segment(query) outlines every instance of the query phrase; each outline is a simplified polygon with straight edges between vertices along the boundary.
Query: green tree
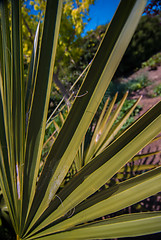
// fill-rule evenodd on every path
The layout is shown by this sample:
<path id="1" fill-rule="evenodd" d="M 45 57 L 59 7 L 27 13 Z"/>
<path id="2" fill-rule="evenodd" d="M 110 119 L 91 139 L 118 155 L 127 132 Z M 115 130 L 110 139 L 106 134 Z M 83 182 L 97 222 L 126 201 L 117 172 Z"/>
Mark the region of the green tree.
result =
<path id="1" fill-rule="evenodd" d="M 84 28 L 87 23 L 84 19 L 88 14 L 90 5 L 93 4 L 95 0 L 87 0 L 83 1 L 77 0 L 78 1 L 70 0 L 64 0 L 63 7 L 63 12 L 61 22 L 60 35 L 58 45 L 57 57 L 57 61 L 60 62 L 63 57 L 64 63 L 66 60 L 69 64 L 69 58 L 71 62 L 79 58 L 80 52 L 78 46 L 76 43 L 79 39 L 84 29 Z M 24 0 L 22 8 L 23 31 L 24 41 L 24 52 L 26 53 L 26 57 L 31 54 L 32 46 L 34 38 L 34 34 L 36 30 L 37 24 L 39 20 L 43 19 L 45 10 L 46 0 L 33 0 L 35 1 Z"/>
<path id="2" fill-rule="evenodd" d="M 144 12 L 149 15 L 154 16 L 160 14 L 161 10 L 161 0 L 149 0 Z"/>
<path id="3" fill-rule="evenodd" d="M 130 43 L 120 64 L 116 73 L 117 78 L 119 76 L 125 75 L 134 70 L 137 68 L 141 67 L 141 64 L 153 55 L 157 53 L 161 50 L 161 29 L 160 18 L 161 17 L 157 16 L 152 17 L 147 15 L 143 15 L 145 16 L 142 16 L 137 28 Z M 96 30 L 92 31 L 91 31 L 83 38 L 82 51 L 83 53 L 77 65 L 77 68 L 82 70 L 84 68 L 84 64 L 86 67 L 88 64 L 92 59 L 100 42 L 105 31 L 106 26 L 99 26 Z M 73 64 L 73 68 L 76 72 L 76 69 Z"/>
<path id="4" fill-rule="evenodd" d="M 95 0 L 83 0 L 85 1 L 77 0 L 78 1 L 70 0 L 63 0 L 63 10 L 60 29 L 56 59 L 56 65 L 54 73 L 54 81 L 56 84 L 56 89 L 62 94 L 57 96 L 59 101 L 63 94 L 67 104 L 69 104 L 68 99 L 68 94 L 67 87 L 65 91 L 64 86 L 68 87 L 68 81 L 67 77 L 62 79 L 61 71 L 65 77 L 65 70 L 71 63 L 75 65 L 79 59 L 82 54 L 81 48 L 80 48 L 82 37 L 81 39 L 81 35 L 87 22 L 84 20 L 88 15 L 90 5 L 94 3 Z M 36 30 L 37 24 L 39 20 L 43 19 L 45 10 L 46 0 L 36 0 L 34 1 L 24 0 L 22 10 L 23 29 L 24 43 L 24 53 L 27 64 L 30 58 L 34 38 L 34 34 Z M 28 67 L 28 64 L 25 66 Z M 28 6 L 28 8 L 25 7 Z"/>
<path id="5" fill-rule="evenodd" d="M 161 36 L 161 30 L 160 17 L 158 16 L 151 17 L 147 15 L 143 16 L 142 16 L 141 20 L 138 26 L 130 44 L 129 45 L 121 63 L 118 70 L 118 74 L 123 74 L 139 67 L 141 67 L 141 63 L 145 61 L 153 55 L 157 53 L 161 50 L 161 40 L 160 42 Z"/>

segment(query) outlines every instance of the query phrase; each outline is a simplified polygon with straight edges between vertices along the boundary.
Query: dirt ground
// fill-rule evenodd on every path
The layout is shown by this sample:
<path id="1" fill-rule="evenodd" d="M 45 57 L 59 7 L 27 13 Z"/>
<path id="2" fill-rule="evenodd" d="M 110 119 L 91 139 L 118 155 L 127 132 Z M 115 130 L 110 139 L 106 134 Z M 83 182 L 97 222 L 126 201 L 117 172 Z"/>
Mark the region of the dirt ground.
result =
<path id="1" fill-rule="evenodd" d="M 161 84 L 161 66 L 160 66 L 155 70 L 149 70 L 148 67 L 140 70 L 130 76 L 129 79 L 131 79 L 143 74 L 147 76 L 149 78 L 148 79 L 153 83 L 148 86 L 136 92 L 132 97 L 132 98 L 136 99 L 139 97 L 138 96 L 142 95 L 142 98 L 139 104 L 142 108 L 142 109 L 139 115 L 140 116 L 145 113 L 149 109 L 156 104 L 161 100 L 161 96 L 157 97 L 152 96 L 154 95 L 153 89 L 158 85 Z M 150 144 L 143 149 L 140 153 L 140 154 L 144 154 L 150 152 L 161 151 L 161 139 L 159 139 L 159 140 Z M 161 152 L 156 155 L 143 160 L 144 161 L 146 160 L 147 162 L 145 163 L 149 164 L 151 163 L 156 164 L 160 164 L 161 166 Z M 158 136 L 161 136 L 161 133 L 158 133 Z"/>
<path id="2" fill-rule="evenodd" d="M 134 94 L 132 97 L 133 98 L 137 100 L 138 96 L 142 95 L 142 98 L 139 104 L 142 108 L 142 109 L 138 117 L 145 113 L 150 108 L 155 105 L 155 104 L 161 100 L 161 96 L 159 97 L 152 97 L 154 87 L 160 84 L 161 84 L 161 66 L 155 70 L 149 71 L 149 69 L 148 68 L 142 69 L 130 76 L 129 79 L 135 78 L 137 76 L 144 74 L 152 81 L 152 84 Z M 147 146 L 141 151 L 140 150 L 140 154 L 145 154 L 149 152 L 161 151 L 161 139 L 157 141 L 152 143 Z M 154 155 L 150 157 L 142 159 L 142 163 L 147 164 L 154 164 L 161 165 L 161 152 L 156 155 Z M 144 236 L 136 237 L 126 238 L 126 240 L 160 240 L 161 238 L 161 233 L 156 233 L 158 234 L 153 234 Z M 157 203 L 155 196 L 154 196 L 145 200 L 145 202 L 143 201 L 145 205 L 149 199 L 154 200 L 153 204 L 156 206 L 160 206 L 160 195 L 158 195 L 159 199 Z M 161 133 L 158 133 L 158 136 L 161 136 Z M 123 238 L 119 240 L 125 240 L 125 238 Z"/>

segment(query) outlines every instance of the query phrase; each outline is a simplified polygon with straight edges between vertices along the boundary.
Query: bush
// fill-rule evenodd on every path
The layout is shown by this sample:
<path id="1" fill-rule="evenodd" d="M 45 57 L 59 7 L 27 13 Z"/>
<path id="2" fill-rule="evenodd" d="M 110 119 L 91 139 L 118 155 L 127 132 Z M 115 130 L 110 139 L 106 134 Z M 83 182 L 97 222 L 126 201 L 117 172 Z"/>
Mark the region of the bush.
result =
<path id="1" fill-rule="evenodd" d="M 152 17 L 148 16 L 142 16 L 141 20 L 133 37 L 130 44 L 126 51 L 124 56 L 117 71 L 117 75 L 123 74 L 127 72 L 129 72 L 137 68 L 141 67 L 142 62 L 146 61 L 149 58 L 161 50 L 161 40 L 160 42 L 161 36 L 161 27 L 160 20 L 159 16 Z"/>
<path id="2" fill-rule="evenodd" d="M 161 84 L 160 84 L 156 87 L 155 87 L 154 91 L 154 95 L 157 96 L 161 96 Z"/>
<path id="3" fill-rule="evenodd" d="M 123 94 L 127 91 L 129 91 L 129 93 L 135 92 L 144 88 L 150 84 L 152 84 L 146 75 L 140 75 L 133 79 L 129 80 L 112 81 L 109 86 L 106 92 L 105 97 L 106 99 L 108 96 L 113 97 L 117 91 L 118 93 L 119 91 L 119 97 L 118 99 L 122 98 Z"/>
<path id="4" fill-rule="evenodd" d="M 161 63 L 161 53 L 158 53 L 156 54 L 150 58 L 146 61 L 142 63 L 142 67 L 144 68 L 145 67 L 149 67 L 151 71 L 152 70 L 156 70 L 159 65 L 160 67 Z"/>
<path id="5" fill-rule="evenodd" d="M 144 88 L 150 84 L 150 82 L 147 76 L 145 75 L 141 75 L 139 76 L 134 79 L 130 80 L 127 84 L 127 90 L 131 91 L 129 92 L 134 92 L 138 90 L 140 90 Z"/>

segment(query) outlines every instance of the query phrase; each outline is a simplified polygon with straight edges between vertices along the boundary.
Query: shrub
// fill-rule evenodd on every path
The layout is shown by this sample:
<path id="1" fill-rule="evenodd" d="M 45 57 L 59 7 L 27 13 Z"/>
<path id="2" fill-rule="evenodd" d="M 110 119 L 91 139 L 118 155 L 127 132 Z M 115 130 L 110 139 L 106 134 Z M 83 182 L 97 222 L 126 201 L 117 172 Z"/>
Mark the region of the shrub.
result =
<path id="1" fill-rule="evenodd" d="M 142 67 L 149 67 L 151 71 L 152 70 L 156 70 L 159 65 L 160 67 L 161 63 L 161 53 L 157 53 L 157 54 L 148 59 L 147 61 L 142 63 Z"/>
<path id="2" fill-rule="evenodd" d="M 148 16 L 144 15 L 146 16 L 142 16 L 141 20 L 133 37 L 131 41 L 121 62 L 117 72 L 118 75 L 127 73 L 141 67 L 142 62 L 146 61 L 149 58 L 161 50 L 161 40 L 160 42 L 161 36 L 161 27 L 160 20 L 159 16 L 151 17 L 152 16 Z"/>
<path id="3" fill-rule="evenodd" d="M 161 84 L 160 84 L 154 88 L 154 95 L 157 96 L 161 96 Z"/>

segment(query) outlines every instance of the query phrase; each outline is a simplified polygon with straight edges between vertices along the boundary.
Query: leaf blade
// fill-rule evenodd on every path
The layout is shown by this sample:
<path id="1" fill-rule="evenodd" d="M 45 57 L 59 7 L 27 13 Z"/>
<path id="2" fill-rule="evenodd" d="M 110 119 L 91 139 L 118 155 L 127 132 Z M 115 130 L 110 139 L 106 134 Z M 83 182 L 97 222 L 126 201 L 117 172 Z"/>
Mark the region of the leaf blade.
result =
<path id="1" fill-rule="evenodd" d="M 46 239 L 48 240 L 57 239 L 99 239 L 97 238 L 105 239 L 118 238 L 127 237 L 131 237 L 145 235 L 154 233 L 159 232 L 161 231 L 160 220 L 161 222 L 161 212 L 154 212 L 152 213 L 147 213 L 131 214 L 125 215 L 111 219 L 92 224 L 88 224 L 79 228 L 60 233 L 48 236 L 46 236 Z M 45 238 L 41 237 L 40 236 L 40 240 Z"/>
<path id="2" fill-rule="evenodd" d="M 37 197 L 35 199 L 35 213 L 33 223 L 47 207 L 55 193 L 59 187 L 67 172 L 74 158 L 82 140 L 99 104 L 100 100 L 112 77 L 118 65 L 122 55 L 129 42 L 133 32 L 138 22 L 145 5 L 147 1 L 121 1 L 120 7 L 116 15 L 111 24 L 111 28 L 108 28 L 108 34 L 103 40 L 103 44 L 100 51 L 98 50 L 97 54 L 89 71 L 87 76 L 88 80 L 84 82 L 78 96 L 84 96 L 81 98 L 77 97 L 64 125 L 59 134 L 48 157 L 47 161 L 39 181 L 37 189 L 41 188 L 41 191 L 44 191 L 45 197 L 42 199 L 38 192 L 36 193 Z M 44 177 L 48 173 L 49 177 L 50 168 L 54 173 L 46 181 Z M 99 75 L 101 76 L 101 80 L 97 83 Z M 111 35 L 114 31 L 115 33 L 111 40 Z M 40 205 L 39 210 L 37 209 L 36 205 Z M 128 24 L 129 20 L 131 24 L 130 28 Z M 116 27 L 116 32 L 112 29 Z M 128 36 L 127 38 L 126 31 L 128 31 Z M 123 44 L 121 48 L 120 50 L 120 44 Z M 98 71 L 95 71 L 96 67 Z M 89 80 L 93 78 L 93 81 Z M 79 117 L 83 115 L 83 118 Z"/>

